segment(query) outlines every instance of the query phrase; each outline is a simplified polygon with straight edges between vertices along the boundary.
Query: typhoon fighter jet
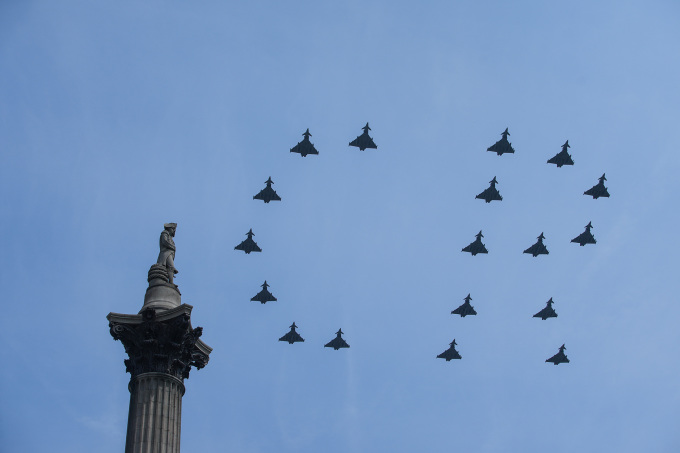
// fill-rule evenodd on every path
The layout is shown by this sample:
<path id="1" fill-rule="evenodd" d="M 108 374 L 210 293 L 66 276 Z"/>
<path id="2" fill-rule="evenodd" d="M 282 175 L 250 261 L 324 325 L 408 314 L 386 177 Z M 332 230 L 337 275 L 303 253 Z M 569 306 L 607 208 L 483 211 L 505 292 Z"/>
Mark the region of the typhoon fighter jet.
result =
<path id="1" fill-rule="evenodd" d="M 547 318 L 556 317 L 558 316 L 554 309 L 552 308 L 553 302 L 552 298 L 550 298 L 545 307 L 533 316 L 534 317 L 541 318 L 542 320 L 546 320 Z"/>
<path id="2" fill-rule="evenodd" d="M 297 145 L 290 149 L 290 152 L 299 153 L 302 157 L 306 157 L 309 154 L 314 154 L 318 155 L 319 154 L 312 143 L 310 142 L 309 138 L 312 134 L 309 132 L 308 128 L 304 134 L 303 132 L 304 139 L 297 144 Z"/>
<path id="3" fill-rule="evenodd" d="M 289 343 L 290 344 L 292 344 L 296 342 L 302 342 L 306 341 L 295 331 L 297 327 L 294 321 L 293 323 L 290 327 L 291 330 L 279 339 L 279 341 L 285 341 Z"/>
<path id="4" fill-rule="evenodd" d="M 464 298 L 465 302 L 457 308 L 450 313 L 453 314 L 457 314 L 463 317 L 470 315 L 477 315 L 477 313 L 471 305 L 470 302 L 472 299 L 469 294 Z"/>
<path id="5" fill-rule="evenodd" d="M 500 156 L 505 153 L 514 153 L 515 151 L 511 145 L 507 138 L 510 135 L 507 128 L 502 134 L 502 138 L 493 145 L 486 150 L 489 151 L 496 152 Z"/>
<path id="6" fill-rule="evenodd" d="M 474 198 L 479 199 L 483 199 L 486 203 L 490 203 L 491 201 L 496 200 L 500 201 L 503 199 L 499 192 L 495 187 L 498 182 L 495 176 L 490 182 L 490 186 L 481 193 Z"/>
<path id="7" fill-rule="evenodd" d="M 546 247 L 543 243 L 543 239 L 546 239 L 542 232 L 538 238 L 537 242 L 522 252 L 524 253 L 531 254 L 533 257 L 537 257 L 538 255 L 543 254 L 547 255 L 549 253 Z"/>
<path id="8" fill-rule="evenodd" d="M 339 329 L 336 333 L 336 338 L 327 343 L 324 347 L 331 347 L 335 350 L 337 350 L 341 348 L 349 348 L 350 346 L 346 342 L 341 336 L 343 333 L 341 329 Z"/>
<path id="9" fill-rule="evenodd" d="M 255 242 L 252 238 L 254 235 L 251 228 L 248 233 L 246 233 L 248 237 L 238 245 L 233 248 L 236 250 L 241 250 L 248 254 L 252 252 L 261 252 L 261 249 Z"/>
<path id="10" fill-rule="evenodd" d="M 369 126 L 368 121 L 363 128 L 361 128 L 365 131 L 348 145 L 357 147 L 362 151 L 366 149 L 366 148 L 370 148 L 377 149 L 377 145 L 374 143 L 373 139 L 369 136 L 368 131 L 371 130 Z"/>
<path id="11" fill-rule="evenodd" d="M 599 182 L 596 185 L 584 192 L 584 195 L 589 195 L 596 199 L 600 197 L 611 197 L 607 189 L 604 184 L 606 180 L 605 173 L 599 178 Z"/>
<path id="12" fill-rule="evenodd" d="M 276 297 L 274 297 L 272 293 L 267 290 L 269 286 L 265 280 L 261 286 L 262 290 L 251 299 L 251 301 L 258 301 L 262 304 L 272 301 L 277 301 Z"/>
<path id="13" fill-rule="evenodd" d="M 547 163 L 552 164 L 556 164 L 558 168 L 564 165 L 574 165 L 571 155 L 568 153 L 567 148 L 571 148 L 567 140 L 563 146 L 562 144 L 562 150 L 557 154 L 547 161 Z"/>
<path id="14" fill-rule="evenodd" d="M 559 352 L 553 356 L 548 359 L 545 360 L 545 362 L 550 362 L 554 364 L 555 365 L 557 365 L 561 363 L 568 363 L 570 362 L 566 355 L 565 356 L 564 351 L 566 348 L 564 344 L 559 348 Z"/>
<path id="15" fill-rule="evenodd" d="M 575 238 L 570 241 L 574 243 L 578 243 L 580 246 L 584 246 L 587 244 L 595 244 L 596 240 L 590 230 L 593 228 L 590 221 L 585 227 L 585 231 L 579 235 Z"/>
<path id="16" fill-rule="evenodd" d="M 476 240 L 467 246 L 462 249 L 462 252 L 469 252 L 474 256 L 479 253 L 487 254 L 488 252 L 484 244 L 481 242 L 481 238 L 484 237 L 481 230 L 476 236 Z"/>
<path id="17" fill-rule="evenodd" d="M 460 359 L 462 358 L 458 351 L 455 348 L 456 343 L 455 339 L 450 343 L 450 347 L 445 351 L 438 355 L 437 358 L 442 358 L 446 360 L 447 361 L 449 361 L 453 359 Z"/>
<path id="18" fill-rule="evenodd" d="M 273 182 L 270 176 L 266 182 L 266 187 L 253 197 L 253 199 L 257 199 L 262 200 L 266 203 L 268 203 L 273 200 L 276 201 L 281 201 L 281 199 L 276 192 L 272 187 Z"/>

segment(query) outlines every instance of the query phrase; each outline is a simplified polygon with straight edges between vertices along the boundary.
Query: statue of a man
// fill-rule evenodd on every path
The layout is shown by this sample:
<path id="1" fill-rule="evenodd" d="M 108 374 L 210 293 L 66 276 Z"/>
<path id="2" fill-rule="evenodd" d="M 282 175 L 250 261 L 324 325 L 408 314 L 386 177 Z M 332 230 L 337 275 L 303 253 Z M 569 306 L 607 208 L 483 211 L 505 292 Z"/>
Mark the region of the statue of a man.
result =
<path id="1" fill-rule="evenodd" d="M 177 274 L 178 272 L 174 265 L 174 261 L 176 249 L 173 238 L 175 234 L 177 223 L 166 223 L 164 226 L 164 230 L 160 236 L 160 252 L 158 257 L 157 264 L 161 264 L 165 266 L 168 274 L 169 283 L 173 284 L 174 274 Z"/>

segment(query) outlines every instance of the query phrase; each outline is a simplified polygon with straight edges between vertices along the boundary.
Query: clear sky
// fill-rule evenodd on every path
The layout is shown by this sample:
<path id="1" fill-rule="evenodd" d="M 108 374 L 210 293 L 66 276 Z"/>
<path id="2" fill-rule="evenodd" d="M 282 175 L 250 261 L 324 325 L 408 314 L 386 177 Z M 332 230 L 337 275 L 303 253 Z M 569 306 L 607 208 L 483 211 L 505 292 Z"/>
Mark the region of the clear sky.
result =
<path id="1" fill-rule="evenodd" d="M 2 289 L 0 443 L 2 452 L 122 452 L 129 400 L 123 346 L 109 336 L 107 313 L 136 313 L 142 306 L 148 268 L 156 260 L 163 222 L 177 222 L 177 279 L 184 302 L 194 306 L 192 325 L 204 327 L 203 340 L 214 349 L 207 368 L 191 373 L 183 403 L 182 452 L 576 452 L 680 451 L 678 226 L 680 5 L 677 1 L 301 1 L 0 1 L 0 285 Z M 308 127 L 320 155 L 303 158 L 289 152 Z M 500 156 L 485 151 L 508 126 L 516 154 Z M 270 175 L 283 201 L 266 204 L 252 199 Z M 377 151 L 347 147 L 368 120 Z M 546 164 L 568 138 L 575 166 L 559 168 Z M 487 204 L 475 198 L 495 175 L 504 200 Z M 251 227 L 263 253 L 246 255 L 233 250 Z M 605 172 L 611 198 L 595 200 L 582 194 Z M 551 255 L 534 258 L 521 252 L 543 231 Z M 473 256 L 460 252 L 481 229 L 489 254 Z M 569 243 L 591 220 L 597 244 L 584 247 Z M 250 301 L 266 278 L 278 301 L 264 305 Z M 306 342 L 292 345 L 276 341 L 294 320 Z M 450 314 L 469 292 L 478 316 L 460 318 Z M 337 351 L 322 348 L 341 327 L 351 348 Z M 435 358 L 455 338 L 463 359 L 449 362 Z M 571 363 L 557 366 L 543 362 L 564 343 Z M 532 317 L 552 297 L 559 317 L 543 321 Z"/>

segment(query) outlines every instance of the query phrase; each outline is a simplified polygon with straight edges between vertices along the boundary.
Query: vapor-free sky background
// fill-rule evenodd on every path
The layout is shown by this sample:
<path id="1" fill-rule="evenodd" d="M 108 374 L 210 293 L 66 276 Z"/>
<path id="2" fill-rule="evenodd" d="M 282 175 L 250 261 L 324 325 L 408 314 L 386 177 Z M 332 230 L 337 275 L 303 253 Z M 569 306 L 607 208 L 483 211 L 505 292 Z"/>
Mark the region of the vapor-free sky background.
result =
<path id="1" fill-rule="evenodd" d="M 184 302 L 194 306 L 192 325 L 204 327 L 203 340 L 214 348 L 208 367 L 191 373 L 183 403 L 182 448 L 183 452 L 603 452 L 671 452 L 680 449 L 678 227 L 680 4 L 673 1 L 287 1 L 0 1 L 0 285 L 2 289 L 0 443 L 2 452 L 122 452 L 129 400 L 123 346 L 109 336 L 107 313 L 136 313 L 142 306 L 148 268 L 156 261 L 163 222 L 177 222 L 177 279 Z M 303 158 L 289 152 L 308 127 L 320 155 Z M 499 156 L 485 151 L 507 126 L 516 154 Z M 559 168 L 545 164 L 568 138 L 575 166 Z M 266 204 L 252 199 L 270 175 L 283 201 Z M 368 120 L 377 151 L 347 147 Z M 504 201 L 487 204 L 475 198 L 495 175 Z M 251 227 L 263 253 L 246 255 L 233 250 Z M 605 172 L 611 198 L 595 200 L 582 194 Z M 543 231 L 551 255 L 534 258 L 521 252 Z M 481 229 L 489 254 L 474 257 L 460 252 Z M 266 278 L 278 301 L 264 305 L 249 301 Z M 582 247 L 569 243 L 591 220 L 597 245 Z M 470 292 L 478 315 L 464 319 L 450 314 Z M 306 342 L 293 345 L 276 341 L 294 320 Z M 322 348 L 341 327 L 351 348 L 338 351 Z M 455 338 L 463 360 L 447 362 L 435 358 Z M 559 318 L 543 321 L 531 317 L 552 297 Z M 543 362 L 565 342 L 571 363 L 557 366 Z"/>

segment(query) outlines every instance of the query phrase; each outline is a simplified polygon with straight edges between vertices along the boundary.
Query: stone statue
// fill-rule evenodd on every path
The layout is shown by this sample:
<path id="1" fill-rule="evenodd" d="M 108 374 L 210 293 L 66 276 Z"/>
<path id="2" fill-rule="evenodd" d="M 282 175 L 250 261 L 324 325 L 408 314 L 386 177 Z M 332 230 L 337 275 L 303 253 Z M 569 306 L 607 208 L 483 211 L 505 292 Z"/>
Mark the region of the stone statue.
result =
<path id="1" fill-rule="evenodd" d="M 173 279 L 175 274 L 179 271 L 175 268 L 174 261 L 176 249 L 173 238 L 175 235 L 177 224 L 175 223 L 166 223 L 164 226 L 164 230 L 160 236 L 160 250 L 157 263 L 164 266 L 167 272 L 168 280 L 169 283 L 174 285 Z"/>

